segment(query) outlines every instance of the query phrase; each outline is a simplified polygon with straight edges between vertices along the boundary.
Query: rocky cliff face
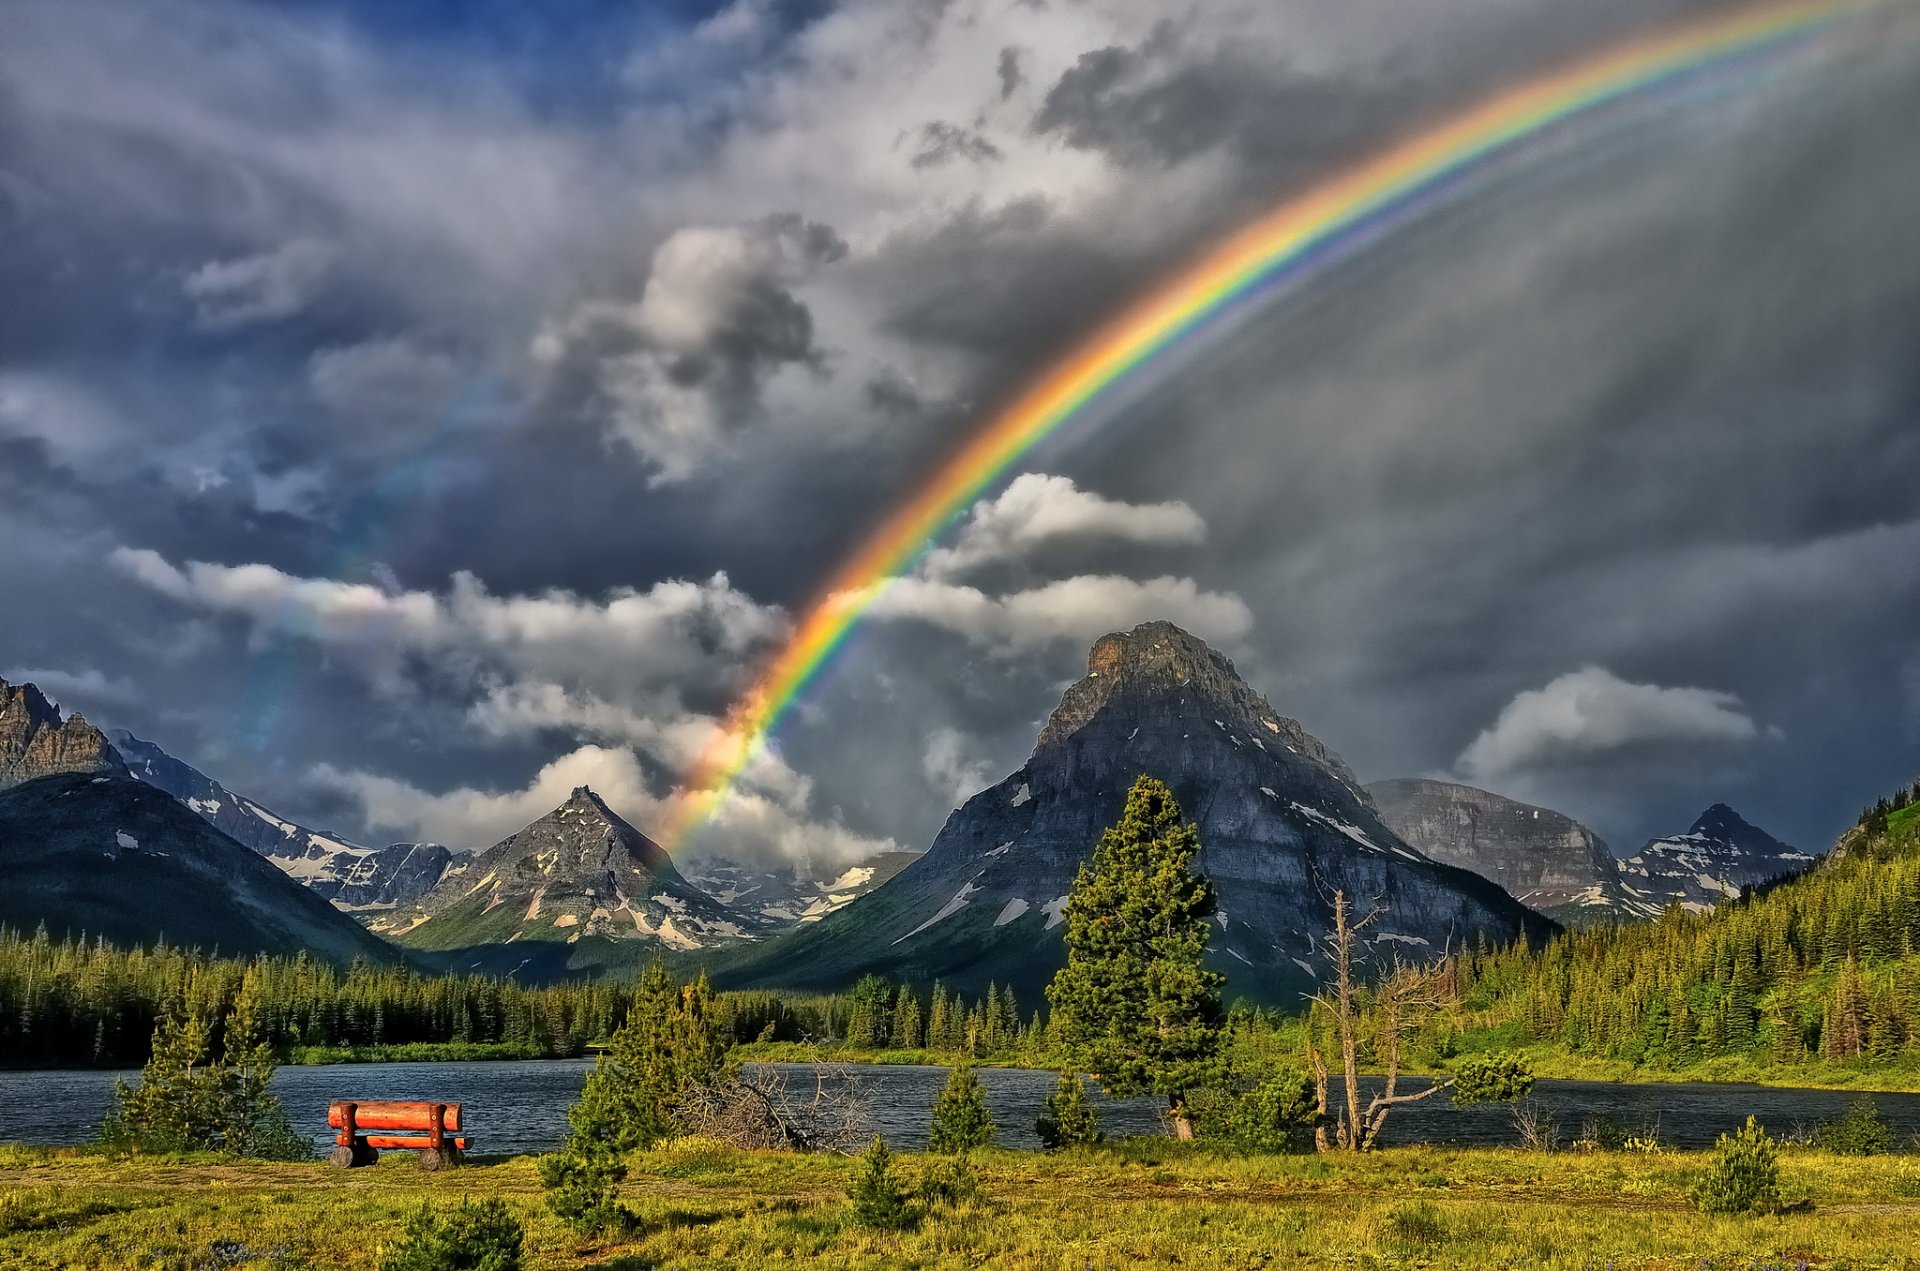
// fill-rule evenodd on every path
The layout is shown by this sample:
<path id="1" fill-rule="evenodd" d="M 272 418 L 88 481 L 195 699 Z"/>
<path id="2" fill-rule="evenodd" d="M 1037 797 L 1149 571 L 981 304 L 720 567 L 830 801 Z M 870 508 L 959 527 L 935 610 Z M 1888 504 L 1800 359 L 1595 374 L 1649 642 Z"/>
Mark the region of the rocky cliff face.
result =
<path id="1" fill-rule="evenodd" d="M 470 860 L 458 863 L 415 907 L 376 919 L 374 930 L 392 933 L 411 947 L 432 950 L 464 949 L 488 945 L 575 945 L 590 941 L 626 943 L 689 951 L 755 936 L 766 928 L 757 918 L 731 910 L 685 880 L 659 846 L 610 810 L 592 790 L 581 786 L 558 808 Z"/>
<path id="2" fill-rule="evenodd" d="M 42 777 L 63 773 L 98 774 L 124 774 L 124 768 L 105 736 L 78 714 L 63 719 L 59 710 L 32 683 L 14 685 L 0 679 L 0 790 Z"/>
<path id="3" fill-rule="evenodd" d="M 27 931 L 43 923 L 54 936 L 103 937 L 117 944 L 149 946 L 159 941 L 232 955 L 307 953 L 342 966 L 356 958 L 392 963 L 398 952 L 160 790 L 123 774 L 63 773 L 28 781 L 0 794 L 0 922 Z"/>
<path id="4" fill-rule="evenodd" d="M 1690 911 L 1702 912 L 1740 894 L 1743 889 L 1800 873 L 1815 863 L 1815 857 L 1792 848 L 1748 822 L 1726 804 L 1716 803 L 1701 814 L 1685 834 L 1652 840 L 1637 853 L 1617 863 L 1621 882 L 1636 913 L 1644 917 L 1655 917 L 1670 904 L 1678 903 Z"/>
<path id="5" fill-rule="evenodd" d="M 1270 1002 L 1296 1003 L 1327 967 L 1320 941 L 1330 924 L 1329 897 L 1338 889 L 1359 907 L 1382 910 L 1366 931 L 1372 956 L 1430 957 L 1483 936 L 1496 944 L 1554 927 L 1483 878 L 1427 858 L 1392 832 L 1341 760 L 1242 681 L 1228 660 L 1173 624 L 1156 622 L 1104 637 L 1092 648 L 1086 677 L 1068 689 L 1025 765 L 954 812 L 928 852 L 884 886 L 819 921 L 719 969 L 721 981 L 829 988 L 869 971 L 975 989 L 991 980 L 1012 984 L 1031 1000 L 1063 960 L 1062 913 L 1078 867 L 1105 827 L 1117 819 L 1134 778 L 1145 773 L 1168 782 L 1202 837 L 1199 866 L 1215 883 L 1219 901 L 1210 961 L 1229 975 L 1230 991 Z"/>
<path id="6" fill-rule="evenodd" d="M 269 860 L 296 881 L 344 910 L 368 912 L 414 904 L 437 883 L 457 857 L 449 848 L 433 843 L 400 843 L 376 848 L 358 845 L 330 832 L 314 830 L 283 818 L 263 806 L 236 793 L 152 743 L 119 729 L 109 736 L 133 775 L 166 792 L 218 829 Z"/>
<path id="7" fill-rule="evenodd" d="M 1634 915 L 1633 898 L 1623 889 L 1613 854 L 1599 836 L 1570 817 L 1469 786 L 1412 777 L 1378 782 L 1367 787 L 1385 823 L 1405 840 L 1433 859 L 1469 870 L 1494 881 L 1521 902 L 1569 926 Z"/>

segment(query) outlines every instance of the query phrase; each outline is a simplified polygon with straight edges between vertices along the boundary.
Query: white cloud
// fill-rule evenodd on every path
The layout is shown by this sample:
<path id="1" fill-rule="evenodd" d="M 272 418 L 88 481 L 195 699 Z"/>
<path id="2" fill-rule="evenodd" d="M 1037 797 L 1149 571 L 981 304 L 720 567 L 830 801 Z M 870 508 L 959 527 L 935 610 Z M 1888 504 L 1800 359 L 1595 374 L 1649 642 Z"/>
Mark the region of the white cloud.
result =
<path id="1" fill-rule="evenodd" d="M 787 628 L 782 610 L 753 603 L 721 574 L 702 582 L 666 581 L 644 591 L 620 590 L 599 601 L 559 590 L 532 596 L 496 596 L 470 575 L 456 574 L 444 592 L 405 591 L 368 584 L 295 577 L 267 565 L 172 564 L 152 551 L 120 549 L 111 563 L 156 592 L 212 614 L 236 615 L 251 624 L 255 639 L 298 638 L 321 644 L 333 659 L 361 667 L 375 683 L 465 698 L 465 716 L 483 736 L 526 741 L 556 733 L 593 741 L 552 760 L 521 790 L 459 788 L 435 794 L 393 777 L 322 764 L 313 774 L 317 784 L 352 795 L 376 828 L 465 847 L 484 847 L 557 806 L 576 785 L 588 785 L 643 830 L 665 818 L 677 793 L 659 794 L 648 773 L 682 774 L 724 739 L 722 722 L 686 706 L 689 692 L 724 699 L 763 650 Z M 814 815 L 814 784 L 769 747 L 759 750 L 704 825 L 697 847 L 745 861 L 774 861 L 835 870 L 893 845 L 847 829 L 837 814 Z"/>
<path id="2" fill-rule="evenodd" d="M 1022 559 L 1038 548 L 1064 542 L 1108 541 L 1141 546 L 1191 546 L 1206 540 L 1206 523 L 1185 503 L 1132 504 L 1080 489 L 1069 477 L 1036 473 L 1021 474 L 998 497 L 975 504 L 951 547 L 937 549 L 928 555 L 920 571 L 930 578 L 950 579 L 986 565 Z"/>
<path id="3" fill-rule="evenodd" d="M 586 412 L 652 463 L 660 481 L 681 480 L 758 415 L 765 382 L 784 366 L 817 363 L 811 312 L 791 292 L 820 266 L 843 255 L 846 247 L 830 230 L 790 215 L 743 225 L 686 227 L 673 232 L 654 252 L 645 286 L 636 302 L 585 300 L 542 327 L 532 342 L 531 355 L 546 376 L 554 410 Z"/>
<path id="4" fill-rule="evenodd" d="M 785 631 L 783 611 L 759 604 L 734 588 L 723 573 L 701 581 L 667 580 L 645 590 L 617 589 L 600 601 L 558 589 L 532 595 L 495 596 L 473 575 L 456 572 L 445 592 L 395 591 L 364 583 L 297 577 L 263 564 L 230 566 L 191 561 L 178 568 L 153 551 L 122 548 L 111 553 L 112 565 L 153 590 L 204 611 L 241 616 L 251 624 L 255 638 L 291 637 L 314 640 L 390 684 L 417 658 L 432 658 L 436 672 L 494 673 L 518 680 L 532 679 L 613 693 L 669 689 L 682 682 L 725 686 L 738 674 L 740 664 Z"/>
<path id="5" fill-rule="evenodd" d="M 295 238 L 268 252 L 202 264 L 184 279 L 181 290 L 195 304 L 197 325 L 209 331 L 226 331 L 292 317 L 309 307 L 321 292 L 338 259 L 337 249 L 313 239 Z"/>
<path id="6" fill-rule="evenodd" d="M 1753 742 L 1765 731 L 1747 714 L 1738 696 L 1698 687 L 1667 687 L 1627 682 L 1603 667 L 1591 666 L 1558 677 L 1541 688 L 1520 692 L 1458 757 L 1456 765 L 1470 779 L 1484 781 L 1651 748 L 1725 746 Z"/>
<path id="7" fill-rule="evenodd" d="M 923 772 L 930 783 L 957 806 L 992 783 L 993 778 L 986 761 L 966 754 L 967 739 L 958 729 L 942 726 L 929 735 L 922 762 Z"/>
<path id="8" fill-rule="evenodd" d="M 1107 575 L 1088 575 L 1059 580 L 1003 595 L 990 595 L 978 588 L 916 577 L 901 578 L 881 590 L 868 613 L 875 619 L 917 621 L 956 632 L 975 644 L 1003 651 L 1021 651 L 1056 641 L 1089 642 L 1102 634 L 1153 619 L 1168 619 L 1216 644 L 1236 642 L 1252 629 L 1252 616 L 1245 602 L 1235 594 L 1205 591 L 1193 579 L 1167 576 L 1144 580 Z"/>

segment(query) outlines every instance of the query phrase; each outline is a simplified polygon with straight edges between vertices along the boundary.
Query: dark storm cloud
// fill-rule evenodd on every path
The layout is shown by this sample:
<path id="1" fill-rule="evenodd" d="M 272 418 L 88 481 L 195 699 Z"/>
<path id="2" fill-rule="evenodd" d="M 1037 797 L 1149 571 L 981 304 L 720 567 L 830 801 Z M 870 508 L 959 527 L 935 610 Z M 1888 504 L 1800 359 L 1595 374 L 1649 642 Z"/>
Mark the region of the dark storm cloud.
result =
<path id="1" fill-rule="evenodd" d="M 642 42 L 624 27 L 597 49 L 591 91 L 568 96 L 558 68 L 501 68 L 483 40 L 386 46 L 331 27 L 325 59 L 299 16 L 241 4 L 107 6 L 23 25 L 0 111 L 0 532 L 7 536 L 0 662 L 145 695 L 101 706 L 287 812 L 349 823 L 371 803 L 437 795 L 469 825 L 576 771 L 665 783 L 664 742 L 624 769 L 617 748 L 725 705 L 725 675 L 688 675 L 666 710 L 632 684 L 524 667 L 371 686 L 353 653 L 143 587 L 104 564 L 116 548 L 148 549 L 171 567 L 272 565 L 293 594 L 332 581 L 443 599 L 462 570 L 503 603 L 562 593 L 572 616 L 686 578 L 763 616 L 805 604 L 838 561 L 1017 385 L 1202 243 L 1379 142 L 1526 73 L 1702 6 L 1664 2 L 1574 7 L 1477 0 L 1444 7 L 1386 3 L 1213 6 L 1170 21 L 1144 3 L 995 10 L 851 3 L 800 18 L 744 4 Z M 1170 578 L 1249 605 L 1257 622 L 1232 651 L 1254 682 L 1373 777 L 1453 768 L 1511 704 L 1593 664 L 1624 684 L 1735 697 L 1759 735 L 1648 757 L 1629 743 L 1501 780 L 1531 782 L 1626 846 L 1722 797 L 1809 846 L 1856 804 L 1912 773 L 1920 644 L 1912 588 L 1916 304 L 1913 58 L 1891 39 L 1881 61 L 1797 69 L 1546 152 L 1274 309 L 1074 448 L 1035 460 L 1109 500 L 1188 503 L 1209 528 L 1204 545 L 1057 544 L 969 579 L 982 593 L 867 626 L 782 733 L 774 845 L 826 825 L 918 846 L 937 828 L 956 775 L 1011 771 L 1085 649 L 1017 622 L 1017 597 L 1061 580 Z M 312 780 L 319 764 L 399 784 Z"/>

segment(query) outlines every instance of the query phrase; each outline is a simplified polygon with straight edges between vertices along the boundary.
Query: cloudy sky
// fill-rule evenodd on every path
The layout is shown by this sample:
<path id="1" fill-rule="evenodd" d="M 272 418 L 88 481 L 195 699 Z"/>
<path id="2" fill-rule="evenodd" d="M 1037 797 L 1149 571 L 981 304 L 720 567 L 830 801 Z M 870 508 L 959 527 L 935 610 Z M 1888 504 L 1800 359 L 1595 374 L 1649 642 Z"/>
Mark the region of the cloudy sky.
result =
<path id="1" fill-rule="evenodd" d="M 1191 4 L 1046 0 L 450 3 L 19 0 L 0 43 L 0 673 L 149 738 L 280 811 L 363 837 L 484 845 L 588 783 L 646 828 L 741 689 L 862 536 L 1027 378 L 1204 244 L 1329 173 L 1520 78 L 1713 7 L 1679 0 L 1572 6 L 1536 0 L 1257 0 Z M 1168 616 L 1227 649 L 1250 680 L 1369 777 L 1444 774 L 1567 809 L 1625 849 L 1724 798 L 1788 840 L 1823 847 L 1861 804 L 1920 769 L 1920 40 L 1899 10 L 1856 17 L 1810 45 L 1537 140 L 1442 207 L 1259 309 L 1036 453 L 887 597 L 724 806 L 703 847 L 830 868 L 885 846 L 923 847 L 957 800 L 1015 767 L 1093 637 Z"/>

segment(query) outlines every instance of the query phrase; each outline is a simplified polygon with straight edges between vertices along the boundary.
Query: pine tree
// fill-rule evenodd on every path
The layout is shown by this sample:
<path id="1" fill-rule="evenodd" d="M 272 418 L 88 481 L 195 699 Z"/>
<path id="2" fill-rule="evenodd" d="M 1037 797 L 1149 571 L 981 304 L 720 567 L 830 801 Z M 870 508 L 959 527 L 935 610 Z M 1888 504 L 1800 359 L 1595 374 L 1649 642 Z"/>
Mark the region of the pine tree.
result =
<path id="1" fill-rule="evenodd" d="M 938 1153 L 958 1153 L 990 1145 L 996 1128 L 987 1109 L 984 1093 L 971 1064 L 959 1064 L 950 1070 L 948 1080 L 933 1106 L 927 1151 Z"/>
<path id="2" fill-rule="evenodd" d="M 613 1186 L 626 1176 L 625 1156 L 672 1133 L 674 1113 L 691 1087 L 719 1082 L 725 1070 L 729 1038 L 704 975 L 682 988 L 657 960 L 643 973 L 632 1008 L 584 1083 L 581 1098 L 569 1111 L 570 1135 L 561 1152 L 540 1158 L 539 1171 L 550 1209 L 583 1232 L 631 1226 L 633 1215 L 613 1201 Z"/>
<path id="3" fill-rule="evenodd" d="M 849 1188 L 853 1223 L 870 1228 L 896 1230 L 912 1225 L 915 1215 L 893 1170 L 892 1156 L 882 1138 L 876 1134 L 867 1152 L 860 1158 L 860 1168 Z"/>
<path id="4" fill-rule="evenodd" d="M 928 1017 L 926 1043 L 929 1049 L 944 1049 L 949 1047 L 950 1016 L 951 1010 L 948 995 L 943 985 L 936 981 L 933 988 Z"/>
<path id="5" fill-rule="evenodd" d="M 915 1048 L 921 1045 L 920 1009 L 918 1000 L 909 987 L 901 986 L 893 1014 L 892 1037 L 894 1046 L 907 1049 Z"/>
<path id="6" fill-rule="evenodd" d="M 1178 804 L 1165 784 L 1143 775 L 1130 791 L 1121 820 L 1106 831 L 1079 872 L 1066 909 L 1067 964 L 1049 985 L 1052 1039 L 1072 1047 L 1109 1093 L 1124 1098 L 1152 1092 L 1166 1097 L 1177 1135 L 1193 1137 L 1186 1092 L 1215 1082 L 1222 1073 L 1221 976 L 1202 965 L 1215 900 L 1210 882 L 1191 868 L 1200 848 L 1196 828 L 1183 822 Z"/>
<path id="7" fill-rule="evenodd" d="M 1076 1073 L 1062 1071 L 1054 1092 L 1045 1099 L 1044 1111 L 1034 1124 L 1043 1149 L 1052 1150 L 1095 1144 L 1102 1139 L 1095 1106 L 1087 1096 L 1082 1078 Z"/>

